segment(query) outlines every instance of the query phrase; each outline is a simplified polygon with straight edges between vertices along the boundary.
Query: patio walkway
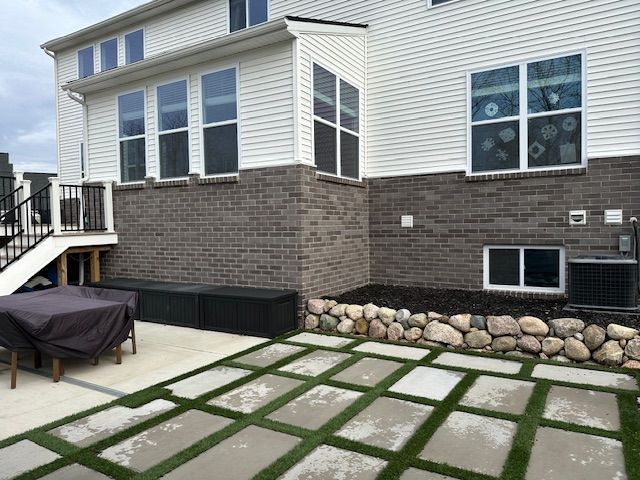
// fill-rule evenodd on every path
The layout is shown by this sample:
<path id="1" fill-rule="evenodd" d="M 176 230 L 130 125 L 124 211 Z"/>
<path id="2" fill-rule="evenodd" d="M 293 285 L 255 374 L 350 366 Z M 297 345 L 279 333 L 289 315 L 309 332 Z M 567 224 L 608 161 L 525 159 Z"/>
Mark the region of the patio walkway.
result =
<path id="1" fill-rule="evenodd" d="M 639 375 L 597 367 L 583 368 L 502 356 L 482 356 L 341 337 L 303 333 L 279 339 L 121 399 L 111 404 L 0 443 L 0 480 L 16 477 L 58 479 L 74 478 L 261 479 L 311 480 L 360 479 L 443 480 L 457 479 L 486 480 L 492 478 L 532 480 L 640 480 L 640 446 Z"/>

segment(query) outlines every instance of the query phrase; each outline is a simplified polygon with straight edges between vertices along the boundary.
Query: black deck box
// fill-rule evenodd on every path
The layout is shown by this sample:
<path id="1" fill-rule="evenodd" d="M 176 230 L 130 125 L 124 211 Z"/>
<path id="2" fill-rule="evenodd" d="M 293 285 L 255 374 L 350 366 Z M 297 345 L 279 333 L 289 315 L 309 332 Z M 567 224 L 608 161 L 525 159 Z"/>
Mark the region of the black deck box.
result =
<path id="1" fill-rule="evenodd" d="M 200 291 L 200 328 L 210 330 L 244 334 L 272 338 L 297 328 L 297 292 L 292 290 L 278 290 L 242 287 L 221 287 Z"/>
<path id="2" fill-rule="evenodd" d="M 141 304 L 141 320 L 157 323 L 196 328 L 200 328 L 199 295 L 202 290 L 215 290 L 215 287 L 199 284 L 146 281 L 140 286 Z"/>

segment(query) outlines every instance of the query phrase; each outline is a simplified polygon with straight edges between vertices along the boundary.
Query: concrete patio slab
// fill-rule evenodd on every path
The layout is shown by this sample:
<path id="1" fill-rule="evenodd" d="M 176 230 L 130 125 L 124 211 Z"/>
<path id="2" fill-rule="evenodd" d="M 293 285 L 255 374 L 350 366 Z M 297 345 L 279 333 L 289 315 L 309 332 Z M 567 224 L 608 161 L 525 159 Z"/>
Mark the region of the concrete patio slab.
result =
<path id="1" fill-rule="evenodd" d="M 261 408 L 277 398 L 291 391 L 304 383 L 303 381 L 270 374 L 266 374 L 231 391 L 209 401 L 208 404 L 248 414 L 253 412 Z"/>
<path id="2" fill-rule="evenodd" d="M 130 408 L 122 406 L 115 406 L 61 426 L 47 432 L 79 447 L 86 447 L 117 433 L 170 410 L 177 406 L 172 402 L 162 399 L 157 399 L 136 408 Z"/>
<path id="3" fill-rule="evenodd" d="M 210 480 L 220 474 L 227 480 L 248 480 L 267 467 L 297 445 L 301 440 L 300 438 L 255 426 L 249 426 L 174 470 L 162 478 L 170 480 L 182 480 L 186 478 L 190 480 Z"/>
<path id="4" fill-rule="evenodd" d="M 304 332 L 288 338 L 285 340 L 287 341 L 317 346 L 325 347 L 342 348 L 354 342 L 353 339 L 334 336 L 321 335 L 307 332 Z"/>
<path id="5" fill-rule="evenodd" d="M 378 458 L 325 445 L 321 445 L 283 475 L 280 480 L 326 480 L 330 479 L 357 480 L 374 480 L 386 465 L 386 461 Z"/>
<path id="6" fill-rule="evenodd" d="M 190 410 L 184 413 L 115 445 L 106 449 L 100 453 L 99 457 L 133 470 L 140 472 L 144 471 L 165 460 L 234 422 L 230 419 L 213 415 L 197 410 Z"/>
<path id="7" fill-rule="evenodd" d="M 410 372 L 392 386 L 388 391 L 421 397 L 435 400 L 443 400 L 465 375 L 464 373 L 429 367 L 419 366 Z"/>
<path id="8" fill-rule="evenodd" d="M 363 393 L 324 385 L 318 385 L 267 416 L 266 418 L 312 430 L 316 430 L 326 423 L 358 399 Z"/>
<path id="9" fill-rule="evenodd" d="M 548 395 L 543 415 L 544 418 L 596 428 L 615 431 L 620 429 L 620 422 L 616 394 L 559 386 L 552 386 Z"/>
<path id="10" fill-rule="evenodd" d="M 488 376 L 479 376 L 461 400 L 460 404 L 466 406 L 480 408 L 492 411 L 503 412 L 519 415 L 524 413 L 529 399 L 535 386 L 535 382 L 524 381 L 513 379 Z"/>
<path id="11" fill-rule="evenodd" d="M 630 375 L 617 373 L 551 365 L 543 364 L 535 365 L 531 376 L 535 378 L 545 379 L 565 382 L 570 383 L 583 384 L 620 389 L 638 391 L 638 385 L 634 376 Z"/>
<path id="12" fill-rule="evenodd" d="M 317 350 L 294 361 L 278 369 L 280 371 L 315 377 L 334 367 L 349 358 L 351 354 L 322 350 Z"/>
<path id="13" fill-rule="evenodd" d="M 73 464 L 62 468 L 43 477 L 39 480 L 108 480 L 112 478 L 90 469 L 80 464 Z"/>
<path id="14" fill-rule="evenodd" d="M 272 365 L 285 358 L 305 350 L 304 347 L 279 343 L 276 343 L 237 358 L 233 361 L 258 367 L 267 367 Z"/>
<path id="15" fill-rule="evenodd" d="M 429 416 L 433 410 L 433 407 L 397 399 L 385 397 L 379 397 L 340 429 L 336 435 L 347 439 L 394 451 L 400 450 L 419 427 Z"/>
<path id="16" fill-rule="evenodd" d="M 460 354 L 456 353 L 446 352 L 438 356 L 433 362 L 435 364 L 475 370 L 482 370 L 486 371 L 510 374 L 517 374 L 522 367 L 522 363 L 514 361 Z"/>
<path id="17" fill-rule="evenodd" d="M 430 353 L 430 349 L 396 345 L 387 343 L 369 342 L 365 342 L 353 348 L 352 351 L 370 353 L 410 360 L 420 360 Z"/>
<path id="18" fill-rule="evenodd" d="M 364 358 L 332 377 L 333 380 L 359 385 L 372 387 L 376 385 L 385 378 L 403 366 L 404 364 L 392 361 L 373 358 Z"/>
<path id="19" fill-rule="evenodd" d="M 415 468 L 409 468 L 400 476 L 399 480 L 458 480 L 451 477 L 442 475 L 435 473 L 417 469 Z"/>
<path id="20" fill-rule="evenodd" d="M 14 478 L 21 474 L 52 462 L 60 458 L 60 455 L 45 448 L 29 440 L 23 440 L 0 450 L 0 480 L 9 480 Z"/>
<path id="21" fill-rule="evenodd" d="M 167 386 L 165 388 L 170 389 L 175 396 L 191 399 L 194 399 L 208 392 L 212 391 L 229 384 L 253 373 L 252 371 L 233 367 L 219 366 L 212 369 L 187 378 Z"/>
<path id="22" fill-rule="evenodd" d="M 537 431 L 526 475 L 526 480 L 564 480 L 569 479 L 592 480 L 601 480 L 605 479 L 626 480 L 622 443 L 616 440 L 608 438 L 544 427 L 540 427 Z"/>
<path id="23" fill-rule="evenodd" d="M 517 427 L 516 423 L 504 420 L 461 412 L 453 412 L 431 438 L 419 456 L 423 459 L 439 463 L 445 463 L 455 467 L 493 476 L 500 476 L 505 462 L 509 453 Z M 538 477 L 539 480 L 545 477 Z"/>

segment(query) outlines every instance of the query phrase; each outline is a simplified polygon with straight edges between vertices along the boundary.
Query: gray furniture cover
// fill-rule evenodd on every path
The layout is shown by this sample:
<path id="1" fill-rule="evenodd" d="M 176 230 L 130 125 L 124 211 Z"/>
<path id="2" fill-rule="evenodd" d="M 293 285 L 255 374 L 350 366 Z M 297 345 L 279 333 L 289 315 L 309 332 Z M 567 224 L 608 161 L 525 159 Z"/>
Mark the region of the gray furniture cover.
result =
<path id="1" fill-rule="evenodd" d="M 133 325 L 133 317 L 137 301 L 137 292 L 84 287 L 65 286 L 46 290 L 0 297 L 0 345 L 12 351 L 36 350 L 56 358 L 95 358 L 125 342 Z"/>

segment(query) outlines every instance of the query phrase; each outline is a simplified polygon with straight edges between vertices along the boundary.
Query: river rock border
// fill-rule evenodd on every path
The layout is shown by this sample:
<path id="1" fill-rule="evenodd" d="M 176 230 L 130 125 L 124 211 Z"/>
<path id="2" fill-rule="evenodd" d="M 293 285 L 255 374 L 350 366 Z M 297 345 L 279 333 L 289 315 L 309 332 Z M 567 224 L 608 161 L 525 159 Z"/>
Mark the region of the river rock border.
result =
<path id="1" fill-rule="evenodd" d="M 587 325 L 579 318 L 559 318 L 547 322 L 532 316 L 526 316 L 516 319 L 507 315 L 485 317 L 466 313 L 448 316 L 433 312 L 412 314 L 408 309 L 396 310 L 371 304 L 363 305 L 338 304 L 335 300 L 313 299 L 308 301 L 304 323 L 305 329 L 367 336 L 372 338 L 417 343 L 432 346 L 467 349 L 474 351 L 501 353 L 505 355 L 547 359 L 565 362 L 592 362 L 603 365 L 640 369 L 640 330 L 610 323 L 606 329 L 594 324 Z"/>

